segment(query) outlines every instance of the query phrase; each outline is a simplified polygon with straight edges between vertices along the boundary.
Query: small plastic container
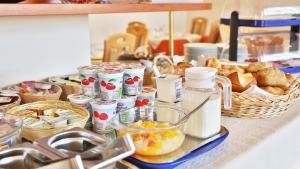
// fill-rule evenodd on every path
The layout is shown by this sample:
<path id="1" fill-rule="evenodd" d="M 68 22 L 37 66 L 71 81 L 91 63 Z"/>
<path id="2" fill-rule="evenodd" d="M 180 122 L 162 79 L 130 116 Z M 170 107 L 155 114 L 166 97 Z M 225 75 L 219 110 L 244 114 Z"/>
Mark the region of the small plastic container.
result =
<path id="1" fill-rule="evenodd" d="M 99 99 L 98 99 L 91 102 L 93 113 L 93 130 L 98 133 L 108 133 L 112 131 L 113 130 L 110 126 L 109 121 L 116 115 L 117 103 L 116 101 L 103 101 Z"/>
<path id="2" fill-rule="evenodd" d="M 124 73 L 122 69 L 116 68 L 102 68 L 104 69 L 100 69 L 98 73 L 100 90 L 100 97 L 104 100 L 117 100 L 121 98 L 122 97 L 123 83 L 123 75 Z"/>
<path id="3" fill-rule="evenodd" d="M 122 96 L 122 98 L 117 101 L 117 112 L 131 108 L 135 107 L 136 97 L 137 96 Z"/>
<path id="4" fill-rule="evenodd" d="M 126 65 L 124 68 L 123 87 L 124 96 L 125 95 L 129 95 L 134 96 L 139 94 L 142 92 L 142 88 L 143 82 L 144 72 L 145 68 L 141 65 L 133 64 L 129 64 L 131 65 Z"/>
<path id="5" fill-rule="evenodd" d="M 136 105 L 138 107 L 149 105 L 153 105 L 155 100 L 156 92 L 157 90 L 155 88 L 149 87 L 143 87 L 143 89 L 142 93 L 137 96 Z"/>
<path id="6" fill-rule="evenodd" d="M 86 125 L 87 130 L 88 129 L 92 129 L 92 109 L 90 103 L 92 100 L 93 99 L 89 97 L 81 94 L 71 94 L 73 95 L 69 95 L 68 98 L 71 103 L 75 105 L 77 105 L 88 110 L 90 114 L 88 121 Z"/>
<path id="7" fill-rule="evenodd" d="M 16 116 L 3 114 L 4 113 L 0 113 L 0 150 L 2 150 L 10 148 L 17 144 L 21 143 L 21 128 L 23 123 L 22 119 Z"/>
<path id="8" fill-rule="evenodd" d="M 136 97 L 134 96 L 123 96 L 121 100 L 120 98 L 117 102 L 117 112 L 124 123 L 130 123 L 134 121 L 136 117 L 136 113 L 134 109 L 136 100 Z"/>
<path id="9" fill-rule="evenodd" d="M 97 71 L 97 67 L 95 66 L 83 66 L 78 68 L 79 72 L 79 74 L 81 81 L 82 91 L 83 89 L 83 94 L 93 98 L 96 98 L 99 94 L 99 85 Z"/>
<path id="10" fill-rule="evenodd" d="M 176 75 L 169 75 L 165 77 L 160 77 L 156 78 L 157 92 L 157 99 L 160 101 L 171 103 L 173 103 L 179 101 L 181 97 L 182 91 L 182 79 L 180 76 Z"/>

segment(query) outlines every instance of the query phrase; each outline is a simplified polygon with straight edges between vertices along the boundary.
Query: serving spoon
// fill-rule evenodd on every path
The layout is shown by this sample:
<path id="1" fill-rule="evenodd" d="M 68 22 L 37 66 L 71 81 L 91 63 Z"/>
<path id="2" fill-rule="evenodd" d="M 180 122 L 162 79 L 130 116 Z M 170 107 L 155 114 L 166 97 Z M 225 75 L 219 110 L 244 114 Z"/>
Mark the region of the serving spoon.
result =
<path id="1" fill-rule="evenodd" d="M 204 99 L 204 101 L 195 108 L 182 118 L 176 123 L 174 124 L 175 126 L 179 124 L 185 120 L 186 120 L 193 114 L 197 111 L 203 106 L 205 105 L 210 98 L 210 96 L 208 96 L 208 97 Z"/>

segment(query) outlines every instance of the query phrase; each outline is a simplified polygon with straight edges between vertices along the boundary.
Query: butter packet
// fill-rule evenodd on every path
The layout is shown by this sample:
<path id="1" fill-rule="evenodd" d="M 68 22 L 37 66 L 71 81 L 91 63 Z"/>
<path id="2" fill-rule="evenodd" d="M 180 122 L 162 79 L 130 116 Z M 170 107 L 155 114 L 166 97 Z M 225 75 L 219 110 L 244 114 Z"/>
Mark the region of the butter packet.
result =
<path id="1" fill-rule="evenodd" d="M 58 112 L 57 114 L 61 117 L 65 119 L 66 119 L 68 124 L 73 123 L 74 123 L 78 122 L 81 118 L 82 117 L 73 111 L 69 110 L 65 110 L 65 111 Z"/>
<path id="2" fill-rule="evenodd" d="M 0 103 L 7 103 L 11 102 L 12 98 L 10 97 L 0 97 Z"/>
<path id="3" fill-rule="evenodd" d="M 23 122 L 24 126 L 31 127 L 36 127 L 42 125 L 44 122 L 45 124 L 45 122 L 35 118 L 26 118 Z"/>
<path id="4" fill-rule="evenodd" d="M 65 127 L 67 126 L 67 119 L 62 118 L 64 117 L 60 117 L 44 116 L 40 116 L 40 120 L 41 119 L 50 125 L 52 128 Z"/>

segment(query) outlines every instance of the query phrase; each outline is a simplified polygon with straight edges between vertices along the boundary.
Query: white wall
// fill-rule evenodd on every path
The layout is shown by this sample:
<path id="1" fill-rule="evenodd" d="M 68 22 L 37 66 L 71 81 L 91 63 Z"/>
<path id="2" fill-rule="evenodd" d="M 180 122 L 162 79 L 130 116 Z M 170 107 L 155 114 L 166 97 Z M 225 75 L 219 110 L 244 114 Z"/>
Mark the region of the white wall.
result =
<path id="1" fill-rule="evenodd" d="M 89 54 L 90 46 L 88 16 L 29 16 L 27 17 L 0 17 L 0 87 L 25 80 L 36 80 L 55 75 L 60 75 L 75 72 L 77 67 L 81 65 L 90 64 L 90 59 Z"/>
<path id="2" fill-rule="evenodd" d="M 103 48 L 103 43 L 105 38 L 115 33 L 119 33 L 126 32 L 126 29 L 129 22 L 134 21 L 140 21 L 146 24 L 150 31 L 155 28 L 159 28 L 164 27 L 168 31 L 168 12 L 153 12 L 151 13 L 132 13 L 110 14 L 101 14 L 89 15 L 90 24 L 91 40 L 92 43 L 99 43 Z M 186 12 L 174 12 L 175 24 L 175 32 L 187 32 L 187 26 L 186 28 L 187 21 Z"/>

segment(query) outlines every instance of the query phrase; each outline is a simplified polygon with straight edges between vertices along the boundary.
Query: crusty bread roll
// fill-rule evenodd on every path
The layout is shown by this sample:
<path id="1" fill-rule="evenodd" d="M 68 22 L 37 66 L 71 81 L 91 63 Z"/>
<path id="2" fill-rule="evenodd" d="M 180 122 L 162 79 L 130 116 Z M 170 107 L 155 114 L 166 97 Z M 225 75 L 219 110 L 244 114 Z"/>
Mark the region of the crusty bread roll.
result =
<path id="1" fill-rule="evenodd" d="M 290 85 L 294 80 L 293 76 L 290 74 L 285 74 L 287 79 L 289 81 Z"/>
<path id="2" fill-rule="evenodd" d="M 246 90 L 253 85 L 256 85 L 256 80 L 251 73 L 244 73 L 234 72 L 227 76 L 231 81 L 232 85 L 232 90 L 235 92 L 242 92 Z"/>
<path id="3" fill-rule="evenodd" d="M 256 77 L 257 78 L 258 86 L 263 87 L 265 86 L 280 87 L 284 89 L 286 89 L 289 87 L 289 83 L 286 77 L 285 72 L 284 74 L 281 70 L 271 67 L 272 68 L 268 68 L 258 71 Z"/>
<path id="4" fill-rule="evenodd" d="M 272 64 L 263 62 L 252 62 L 254 63 L 250 63 L 246 69 L 246 71 L 250 73 L 257 72 L 260 70 L 267 68 L 272 67 Z"/>
<path id="5" fill-rule="evenodd" d="M 222 65 L 221 65 L 220 61 L 216 58 L 209 58 L 208 60 L 207 58 L 206 65 L 208 67 L 210 67 L 220 69 Z"/>
<path id="6" fill-rule="evenodd" d="M 265 87 L 259 87 L 262 89 L 272 94 L 277 95 L 283 95 L 285 93 L 284 89 L 283 89 L 279 87 L 275 87 L 267 86 Z"/>

